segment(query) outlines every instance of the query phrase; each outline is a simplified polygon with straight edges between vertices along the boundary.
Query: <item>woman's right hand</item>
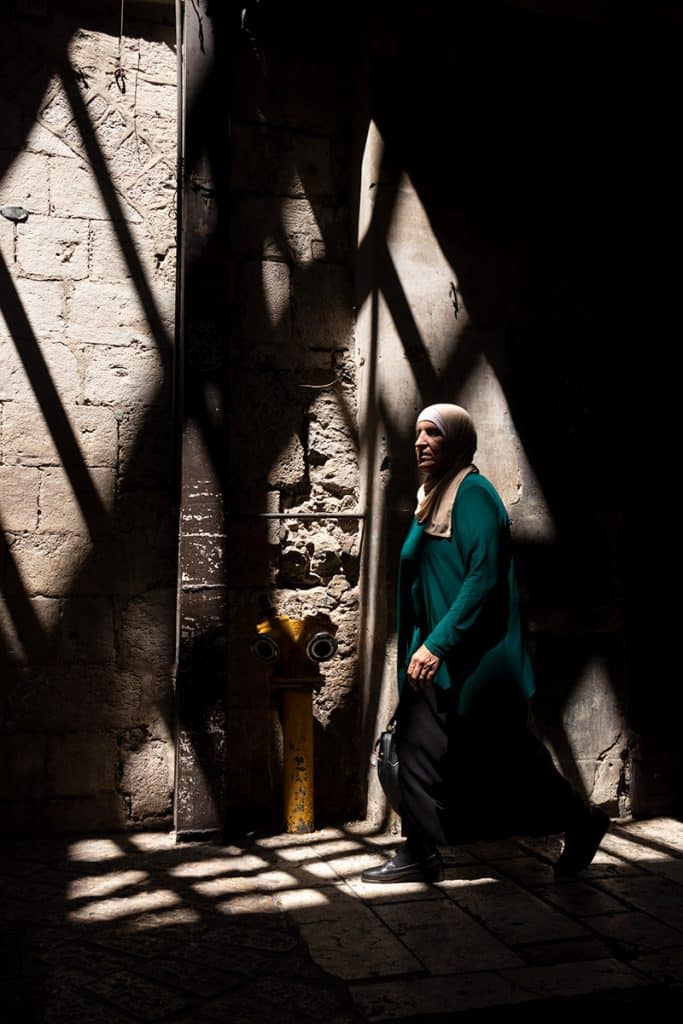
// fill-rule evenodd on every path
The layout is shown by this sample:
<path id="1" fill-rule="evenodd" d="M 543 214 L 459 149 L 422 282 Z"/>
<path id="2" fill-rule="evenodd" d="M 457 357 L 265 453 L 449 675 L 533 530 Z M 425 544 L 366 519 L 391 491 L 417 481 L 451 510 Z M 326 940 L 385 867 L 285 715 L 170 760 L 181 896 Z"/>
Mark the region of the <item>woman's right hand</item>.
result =
<path id="1" fill-rule="evenodd" d="M 407 674 L 410 685 L 415 689 L 423 687 L 428 683 L 432 681 L 441 663 L 441 659 L 428 650 L 428 648 L 423 644 L 416 650 L 411 659 L 407 669 Z"/>

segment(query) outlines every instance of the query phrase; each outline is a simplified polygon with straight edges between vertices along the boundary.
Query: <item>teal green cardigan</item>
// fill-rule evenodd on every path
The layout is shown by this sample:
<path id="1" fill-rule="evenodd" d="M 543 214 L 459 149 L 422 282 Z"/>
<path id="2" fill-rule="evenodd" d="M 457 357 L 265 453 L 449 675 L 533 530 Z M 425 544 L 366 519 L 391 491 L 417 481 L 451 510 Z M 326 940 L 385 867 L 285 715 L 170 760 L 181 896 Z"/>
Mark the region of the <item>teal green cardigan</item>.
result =
<path id="1" fill-rule="evenodd" d="M 433 680 L 437 686 L 458 691 L 457 710 L 462 715 L 503 714 L 510 705 L 535 693 L 533 670 L 523 641 L 518 595 L 511 550 L 509 520 L 504 505 L 492 484 L 480 473 L 470 473 L 460 484 L 453 507 L 451 538 L 428 536 L 415 518 L 401 551 L 398 596 L 398 685 L 400 694 L 405 684 L 407 667 L 414 652 L 423 644 L 443 660 Z"/>

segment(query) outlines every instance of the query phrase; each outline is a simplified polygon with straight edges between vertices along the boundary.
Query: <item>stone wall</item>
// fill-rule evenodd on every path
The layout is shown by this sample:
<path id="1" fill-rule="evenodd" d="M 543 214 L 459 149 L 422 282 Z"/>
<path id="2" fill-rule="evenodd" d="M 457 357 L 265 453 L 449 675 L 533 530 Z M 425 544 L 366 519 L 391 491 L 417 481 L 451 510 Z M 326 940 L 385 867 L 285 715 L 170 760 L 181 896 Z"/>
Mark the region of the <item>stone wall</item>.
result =
<path id="1" fill-rule="evenodd" d="M 297 617 L 324 611 L 337 628 L 338 654 L 322 667 L 325 683 L 315 697 L 316 823 L 328 823 L 361 814 L 363 768 L 359 765 L 357 665 L 359 557 L 364 523 L 359 513 L 358 442 L 350 206 L 353 76 L 347 33 L 350 25 L 332 27 L 310 9 L 286 17 L 269 5 L 261 23 L 253 4 L 235 56 L 231 161 L 231 263 L 233 331 L 230 347 L 229 601 L 231 622 L 228 661 L 228 822 L 239 817 L 240 807 L 261 808 L 266 816 L 280 817 L 281 735 L 268 688 L 268 671 L 247 654 L 266 599 L 279 613 Z M 263 519 L 263 513 L 287 516 Z"/>
<path id="2" fill-rule="evenodd" d="M 119 54 L 118 21 L 95 12 L 79 19 L 55 12 L 44 21 L 6 18 L 1 43 L 0 207 L 23 207 L 25 220 L 0 219 L 3 282 L 0 324 L 0 516 L 4 533 L 0 619 L 2 702 L 0 709 L 0 812 L 4 828 L 77 830 L 169 822 L 173 774 L 171 673 L 174 651 L 175 530 L 170 487 L 172 446 L 171 357 L 174 331 L 176 58 L 171 27 L 128 19 Z"/>

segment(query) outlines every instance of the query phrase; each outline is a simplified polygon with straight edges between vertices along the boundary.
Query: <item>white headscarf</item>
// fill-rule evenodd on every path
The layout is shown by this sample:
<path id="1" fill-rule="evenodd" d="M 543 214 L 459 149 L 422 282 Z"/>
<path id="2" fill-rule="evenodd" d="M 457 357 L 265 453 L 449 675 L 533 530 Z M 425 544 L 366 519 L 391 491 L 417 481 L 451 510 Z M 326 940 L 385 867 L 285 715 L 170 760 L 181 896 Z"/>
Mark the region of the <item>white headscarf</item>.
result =
<path id="1" fill-rule="evenodd" d="M 447 538 L 451 537 L 451 514 L 459 486 L 468 474 L 478 471 L 472 460 L 477 444 L 477 436 L 471 417 L 465 409 L 455 404 L 439 403 L 425 408 L 418 416 L 416 422 L 428 421 L 434 424 L 445 437 L 445 468 L 438 477 L 429 476 L 418 490 L 416 514 L 418 521 L 423 524 L 425 533 L 435 536 Z"/>

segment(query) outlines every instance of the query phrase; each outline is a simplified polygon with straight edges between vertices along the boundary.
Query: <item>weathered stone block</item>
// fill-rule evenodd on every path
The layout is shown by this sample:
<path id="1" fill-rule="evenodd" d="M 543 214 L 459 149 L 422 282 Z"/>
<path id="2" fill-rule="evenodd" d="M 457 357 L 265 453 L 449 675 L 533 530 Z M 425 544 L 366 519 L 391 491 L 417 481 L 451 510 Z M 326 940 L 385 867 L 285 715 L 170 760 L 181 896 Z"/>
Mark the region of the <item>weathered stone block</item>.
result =
<path id="1" fill-rule="evenodd" d="M 74 493 L 72 481 L 61 467 L 51 467 L 44 470 L 40 496 L 40 531 L 53 533 L 62 532 L 86 534 L 89 528 L 101 532 L 107 529 L 108 521 L 114 506 L 116 483 L 116 475 L 114 470 L 109 468 L 90 468 L 88 474 L 102 506 L 102 515 L 92 503 L 89 495 L 83 492 L 79 495 Z"/>
<path id="2" fill-rule="evenodd" d="M 0 629 L 5 650 L 15 663 L 27 662 L 34 666 L 38 662 L 54 655 L 56 650 L 61 610 L 61 604 L 58 599 L 43 597 L 39 595 L 33 596 L 28 606 L 21 601 L 16 600 L 14 594 L 4 594 L 0 593 Z"/>
<path id="3" fill-rule="evenodd" d="M 29 595 L 38 593 L 48 596 L 61 596 L 69 594 L 78 581 L 80 571 L 88 556 L 90 545 L 88 538 L 76 535 L 50 534 L 38 535 L 14 537 L 11 548 L 21 584 L 16 583 L 12 578 L 6 578 L 6 587 L 10 594 L 24 588 Z M 100 585 L 103 590 L 105 585 L 103 580 Z"/>
<path id="4" fill-rule="evenodd" d="M 64 658 L 79 663 L 113 663 L 116 659 L 112 602 L 108 597 L 72 597 L 65 604 L 61 627 L 61 651 Z"/>
<path id="5" fill-rule="evenodd" d="M 60 454 L 48 427 L 38 407 L 33 403 L 15 401 L 5 404 L 2 430 L 3 442 L 6 449 L 6 462 L 19 462 L 25 465 L 53 466 L 61 464 Z M 70 406 L 65 410 L 84 461 L 88 466 L 117 467 L 117 421 L 113 410 L 104 407 L 86 406 Z"/>
<path id="6" fill-rule="evenodd" d="M 164 201 L 171 205 L 174 199 L 176 187 L 175 170 L 163 160 L 159 160 L 155 165 L 148 167 L 135 183 L 127 188 L 126 194 L 132 202 L 145 207 L 155 206 L 159 207 Z"/>
<path id="7" fill-rule="evenodd" d="M 119 472 L 123 488 L 169 486 L 172 470 L 172 453 L 169 443 L 169 438 L 172 427 L 171 409 L 164 401 L 152 407 L 128 407 L 125 411 L 117 412 L 121 417 L 119 424 L 120 456 L 119 461 Z"/>
<path id="8" fill-rule="evenodd" d="M 158 155 L 145 138 L 136 133 L 131 133 L 115 150 L 108 158 L 107 165 L 113 180 L 119 183 L 129 183 L 135 181 L 141 174 L 146 166 Z M 159 197 L 163 199 L 168 197 L 164 196 Z"/>
<path id="9" fill-rule="evenodd" d="M 24 799 L 29 800 L 43 799 L 45 795 L 46 741 L 44 736 L 30 733 L 22 733 L 18 735 L 3 735 L 0 739 L 0 800 Z"/>
<path id="10" fill-rule="evenodd" d="M 87 276 L 88 236 L 88 227 L 83 221 L 36 217 L 18 225 L 16 253 L 18 270 L 22 275 L 45 279 L 80 279 Z"/>
<path id="11" fill-rule="evenodd" d="M 26 317 L 32 331 L 41 338 L 47 334 L 61 332 L 64 322 L 63 311 L 63 285 L 56 281 L 37 281 L 18 278 L 13 281 L 13 291 L 3 299 L 3 305 L 0 309 L 0 338 L 5 331 L 19 336 L 24 332 L 23 319 Z"/>
<path id="12" fill-rule="evenodd" d="M 36 122 L 31 127 L 24 142 L 24 147 L 27 151 L 48 156 L 61 156 L 69 158 L 73 156 L 72 152 L 56 133 L 48 127 Z"/>
<path id="13" fill-rule="evenodd" d="M 347 268 L 330 264 L 316 263 L 304 268 L 295 268 L 292 279 L 292 301 L 295 338 L 303 345 L 322 348 L 346 348 L 351 344 L 353 335 L 353 311 L 349 276 Z"/>
<path id="14" fill-rule="evenodd" d="M 49 163 L 50 189 L 50 211 L 52 215 L 60 217 L 78 217 L 92 219 L 109 220 L 110 216 L 99 186 L 96 174 L 90 166 L 77 158 L 52 157 Z M 122 215 L 124 219 L 139 223 L 141 219 L 138 213 L 118 195 Z"/>
<path id="15" fill-rule="evenodd" d="M 9 268 L 13 269 L 15 246 L 14 235 L 15 237 L 15 225 L 10 221 L 0 215 L 0 254 Z"/>
<path id="16" fill-rule="evenodd" d="M 170 387 L 170 364 L 154 349 L 150 348 L 89 346 L 84 355 L 84 396 L 87 403 L 126 406 L 134 404 L 150 405 L 158 401 L 164 385 Z"/>
<path id="17" fill-rule="evenodd" d="M 161 672 L 167 671 L 173 662 L 175 651 L 175 611 L 176 599 L 175 590 L 166 589 L 147 592 L 144 596 L 136 598 L 123 605 L 119 613 L 119 652 L 123 664 L 140 671 L 152 668 Z"/>
<path id="18" fill-rule="evenodd" d="M 170 815 L 172 808 L 173 779 L 168 754 L 168 745 L 160 740 L 150 738 L 145 726 L 125 732 L 119 739 L 120 770 L 118 788 L 125 796 L 129 806 L 131 820 L 138 821 Z"/>
<path id="19" fill-rule="evenodd" d="M 177 124 L 175 116 L 163 116 L 142 112 L 138 112 L 136 116 L 136 123 L 139 137 L 145 141 L 154 152 L 163 152 L 167 160 L 175 159 L 175 154 L 177 142 Z"/>
<path id="20" fill-rule="evenodd" d="M 242 317 L 242 332 L 245 338 L 262 345 L 286 346 L 289 340 L 290 326 L 290 316 L 289 267 L 283 263 L 267 261 L 259 263 L 247 263 L 243 269 L 241 279 Z"/>
<path id="21" fill-rule="evenodd" d="M 48 737 L 47 754 L 47 791 L 49 796 L 81 796 L 114 790 L 117 756 L 116 739 L 112 734 L 95 732 L 91 733 L 82 732 Z"/>
<path id="22" fill-rule="evenodd" d="M 33 359 L 32 346 L 22 338 L 12 339 L 3 332 L 0 320 L 0 400 L 27 403 L 35 403 L 35 393 L 41 394 L 42 374 L 36 374 L 37 360 Z M 63 404 L 77 403 L 81 395 L 81 385 L 77 359 L 66 345 L 56 341 L 40 339 L 39 352 L 47 366 L 50 378 Z M 28 374 L 20 355 L 20 351 L 24 353 L 29 367 Z M 35 379 L 35 390 L 29 376 L 29 372 Z"/>
<path id="23" fill-rule="evenodd" d="M 163 83 L 175 86 L 177 78 L 176 57 L 176 42 L 173 28 L 163 25 L 149 26 L 145 37 L 141 37 L 139 41 L 139 63 L 140 71 L 151 81 Z"/>
<path id="24" fill-rule="evenodd" d="M 38 511 L 38 496 L 40 484 L 40 473 L 38 469 L 20 466 L 0 465 L 0 513 L 4 529 L 12 531 L 32 531 L 36 530 Z"/>
<path id="25" fill-rule="evenodd" d="M 48 157 L 28 152 L 21 152 L 9 163 L 0 181 L 0 206 L 20 206 L 35 214 L 45 214 L 49 213 L 48 200 Z"/>
<path id="26" fill-rule="evenodd" d="M 132 131 L 133 123 L 125 117 L 120 110 L 115 107 L 110 107 L 94 128 L 94 133 L 98 144 L 105 158 L 109 158 L 115 154 L 128 134 Z M 101 97 L 97 97 L 101 101 Z"/>
<path id="27" fill-rule="evenodd" d="M 73 112 L 66 94 L 61 87 L 58 76 L 52 79 L 51 86 L 52 95 L 48 102 L 43 106 L 38 115 L 40 121 L 53 130 L 62 130 L 73 117 Z"/>
<path id="28" fill-rule="evenodd" d="M 68 309 L 67 337 L 71 341 L 83 343 L 116 346 L 129 346 L 134 340 L 139 344 L 154 346 L 155 340 L 150 330 L 142 301 L 131 280 L 116 284 L 88 281 L 77 282 L 74 286 Z M 172 292 L 164 291 L 156 295 L 156 306 L 162 320 L 170 333 L 173 319 L 175 300 Z"/>
<path id="29" fill-rule="evenodd" d="M 299 437 L 294 436 L 288 440 L 271 467 L 268 477 L 269 486 L 280 489 L 294 487 L 303 485 L 306 470 L 303 446 Z"/>

